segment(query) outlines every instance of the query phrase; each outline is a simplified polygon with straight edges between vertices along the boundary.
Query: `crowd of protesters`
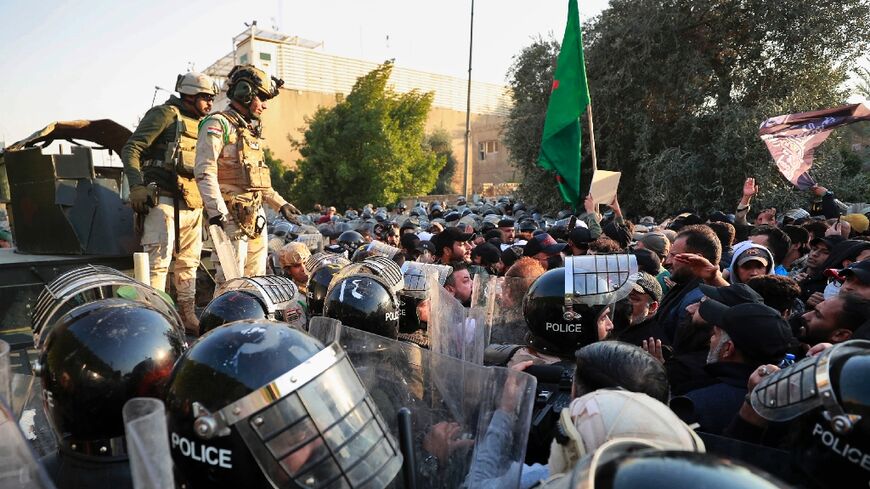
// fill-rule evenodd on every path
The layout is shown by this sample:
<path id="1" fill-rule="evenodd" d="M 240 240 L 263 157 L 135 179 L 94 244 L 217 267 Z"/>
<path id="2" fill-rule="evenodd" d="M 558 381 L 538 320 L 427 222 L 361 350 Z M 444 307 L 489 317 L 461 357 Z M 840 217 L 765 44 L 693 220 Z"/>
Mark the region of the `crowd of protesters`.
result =
<path id="1" fill-rule="evenodd" d="M 607 309 L 606 319 L 599 320 L 598 342 L 577 352 L 574 400 L 568 409 L 580 433 L 589 415 L 582 402 L 598 403 L 598 408 L 629 405 L 664 423 L 640 430 L 659 446 L 698 451 L 695 432 L 750 446 L 789 450 L 795 434 L 759 415 L 749 399 L 755 385 L 781 369 L 853 339 L 870 339 L 870 204 L 851 213 L 829 190 L 818 185 L 811 190 L 815 201 L 809 210 L 752 209 L 752 200 L 758 189 L 750 177 L 733 212 L 682 212 L 674 216 L 626 218 L 616 198 L 600 212 L 590 197 L 584 201 L 584 212 L 562 211 L 552 217 L 513 199 L 420 203 L 407 207 L 350 209 L 340 215 L 334 207 L 318 208 L 295 233 L 315 227 L 323 237 L 325 250 L 359 258 L 366 244 L 379 241 L 398 250 L 393 260 L 449 265 L 453 270 L 442 286 L 465 306 L 470 305 L 475 275 L 506 277 L 511 285 L 503 288 L 504 302 L 521 303 L 529 287 L 546 272 L 563 266 L 566 256 L 624 253 L 634 255 L 639 270 L 631 294 Z M 525 336 L 493 326 L 490 343 L 513 343 L 520 347 L 504 365 L 522 369 L 532 365 L 556 364 L 564 359 L 541 352 Z M 569 469 L 578 458 L 577 450 L 557 454 L 551 449 L 549 463 L 522 467 L 524 488 Z M 271 241 L 276 271 L 283 266 L 289 275 L 305 259 L 297 253 L 289 259 L 294 231 Z M 870 446 L 870 430 L 852 432 L 851 447 Z M 620 430 L 638 429 L 633 425 L 599 437 L 580 455 L 614 439 Z M 598 386 L 624 389 L 626 399 L 609 399 L 613 394 L 595 390 Z M 797 483 L 826 486 L 825 476 Z M 615 350 L 583 357 L 589 347 Z M 523 322 L 522 317 L 496 323 Z M 642 398 L 631 398 L 632 393 L 648 394 Z M 859 470 L 868 470 L 859 459 Z"/>

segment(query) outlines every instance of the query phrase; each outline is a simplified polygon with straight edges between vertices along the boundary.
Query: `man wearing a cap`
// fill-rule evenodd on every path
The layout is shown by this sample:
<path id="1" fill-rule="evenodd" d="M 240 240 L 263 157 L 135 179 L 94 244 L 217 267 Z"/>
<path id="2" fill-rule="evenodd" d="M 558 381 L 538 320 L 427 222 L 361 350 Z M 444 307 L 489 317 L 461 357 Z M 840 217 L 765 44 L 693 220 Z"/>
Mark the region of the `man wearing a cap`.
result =
<path id="1" fill-rule="evenodd" d="M 773 258 L 771 253 L 763 246 L 755 244 L 749 241 L 745 241 L 736 246 L 734 252 L 734 256 L 728 269 L 728 278 L 731 283 L 745 283 L 752 278 L 773 273 Z"/>
<path id="2" fill-rule="evenodd" d="M 700 302 L 694 302 L 686 308 L 687 316 L 678 326 L 672 348 L 672 355 L 665 363 L 673 395 L 681 395 L 689 391 L 710 384 L 711 378 L 705 369 L 712 331 L 712 325 L 702 318 L 699 312 Z M 711 299 L 730 307 L 745 303 L 763 303 L 763 298 L 756 292 L 745 284 L 733 284 L 723 287 L 717 287 L 701 284 L 698 290 L 703 294 L 704 300 Z M 653 347 L 655 338 L 651 339 L 641 346 L 649 351 Z"/>
<path id="3" fill-rule="evenodd" d="M 653 276 L 645 272 L 641 271 L 627 299 L 631 307 L 631 314 L 629 327 L 615 333 L 617 339 L 640 347 L 643 341 L 651 337 L 661 337 L 661 333 L 655 329 L 656 323 L 653 318 L 663 295 L 660 285 Z"/>
<path id="4" fill-rule="evenodd" d="M 279 262 L 285 275 L 291 278 L 303 296 L 307 293 L 307 286 L 309 278 L 304 266 L 305 261 L 311 256 L 310 251 L 306 245 L 300 242 L 292 242 L 283 246 L 279 252 Z"/>
<path id="5" fill-rule="evenodd" d="M 430 238 L 435 247 L 435 254 L 438 258 L 438 263 L 446 265 L 449 265 L 455 262 L 461 262 L 470 263 L 470 258 L 471 246 L 470 242 L 474 237 L 474 233 L 464 233 L 457 228 L 453 227 L 449 227 Z"/>
<path id="6" fill-rule="evenodd" d="M 713 434 L 721 434 L 738 412 L 744 401 L 749 377 L 757 367 L 767 364 L 777 364 L 783 359 L 793 340 L 792 334 L 788 324 L 777 311 L 763 304 L 747 303 L 729 306 L 709 298 L 700 303 L 699 312 L 702 318 L 713 327 L 705 370 L 713 379 L 711 384 L 688 392 L 684 398 L 691 402 L 677 401 L 678 411 L 686 423 L 699 422 L 701 431 Z"/>
<path id="7" fill-rule="evenodd" d="M 797 274 L 794 278 L 798 281 L 801 287 L 801 300 L 806 303 L 808 308 L 813 308 L 823 299 L 822 294 L 827 285 L 828 280 L 824 273 L 827 267 L 828 262 L 834 247 L 843 241 L 842 237 L 838 235 L 828 235 L 821 237 L 816 237 L 810 241 L 810 252 L 807 259 L 807 263 L 805 272 Z M 816 293 L 816 297 L 812 300 L 809 299 Z"/>
<path id="8" fill-rule="evenodd" d="M 504 238 L 504 243 L 509 244 L 513 243 L 515 234 L 514 227 L 514 220 L 509 218 L 505 218 L 500 220 L 497 225 L 497 228 L 503 232 Z"/>
<path id="9" fill-rule="evenodd" d="M 547 233 L 540 233 L 527 242 L 523 250 L 523 256 L 531 257 L 536 260 L 549 270 L 563 266 L 563 258 L 561 252 L 567 246 L 566 243 L 559 243 Z"/>
<path id="10" fill-rule="evenodd" d="M 571 230 L 568 236 L 568 245 L 572 256 L 587 255 L 590 243 L 594 241 L 591 231 L 586 227 L 584 223 L 578 222 L 578 224 L 575 228 Z"/>
<path id="11" fill-rule="evenodd" d="M 838 275 L 843 280 L 843 284 L 840 289 L 840 293 L 850 293 L 858 295 L 866 299 L 870 299 L 870 249 L 863 253 L 869 257 L 848 266 L 839 271 Z"/>
<path id="12" fill-rule="evenodd" d="M 635 244 L 635 249 L 646 249 L 657 255 L 663 263 L 670 252 L 671 242 L 663 233 L 657 232 L 650 232 L 643 235 Z M 665 295 L 669 289 L 666 279 L 670 279 L 670 272 L 663 267 L 656 277 Z"/>

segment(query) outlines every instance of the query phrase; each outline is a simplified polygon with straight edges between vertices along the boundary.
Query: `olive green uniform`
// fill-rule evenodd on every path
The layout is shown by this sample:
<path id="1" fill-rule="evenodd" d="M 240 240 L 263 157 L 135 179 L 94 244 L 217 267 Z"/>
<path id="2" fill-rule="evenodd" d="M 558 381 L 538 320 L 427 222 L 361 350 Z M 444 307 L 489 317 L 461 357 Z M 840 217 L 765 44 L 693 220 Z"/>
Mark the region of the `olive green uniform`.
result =
<path id="1" fill-rule="evenodd" d="M 245 276 L 265 275 L 268 250 L 266 244 L 266 220 L 261 204 L 265 203 L 278 210 L 287 203 L 272 187 L 269 172 L 261 145 L 263 140 L 248 121 L 236 111 L 230 108 L 225 111 L 207 116 L 201 123 L 196 150 L 195 176 L 208 218 L 223 216 L 226 220 L 225 229 L 239 259 L 239 268 Z M 218 274 L 219 282 L 223 274 Z"/>
<path id="2" fill-rule="evenodd" d="M 121 157 L 130 186 L 156 184 L 156 203 L 144 217 L 141 245 L 149 255 L 151 286 L 165 291 L 167 274 L 171 260 L 174 255 L 174 280 L 179 305 L 194 302 L 196 271 L 199 265 L 202 246 L 202 202 L 193 177 L 193 157 L 199 120 L 197 116 L 183 111 L 181 101 L 178 97 L 172 95 L 166 103 L 151 108 L 144 116 L 133 134 L 122 149 Z M 179 248 L 175 249 L 177 229 Z"/>

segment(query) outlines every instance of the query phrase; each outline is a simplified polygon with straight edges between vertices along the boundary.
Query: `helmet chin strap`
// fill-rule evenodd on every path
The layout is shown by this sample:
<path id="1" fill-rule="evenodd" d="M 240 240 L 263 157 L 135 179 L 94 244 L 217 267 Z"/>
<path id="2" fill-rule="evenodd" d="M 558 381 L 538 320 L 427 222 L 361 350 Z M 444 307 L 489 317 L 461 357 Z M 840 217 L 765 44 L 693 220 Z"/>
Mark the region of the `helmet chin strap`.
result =
<path id="1" fill-rule="evenodd" d="M 234 109 L 248 121 L 255 120 L 259 118 L 253 115 L 250 109 L 250 104 L 247 106 L 235 100 L 231 100 L 231 107 Z"/>

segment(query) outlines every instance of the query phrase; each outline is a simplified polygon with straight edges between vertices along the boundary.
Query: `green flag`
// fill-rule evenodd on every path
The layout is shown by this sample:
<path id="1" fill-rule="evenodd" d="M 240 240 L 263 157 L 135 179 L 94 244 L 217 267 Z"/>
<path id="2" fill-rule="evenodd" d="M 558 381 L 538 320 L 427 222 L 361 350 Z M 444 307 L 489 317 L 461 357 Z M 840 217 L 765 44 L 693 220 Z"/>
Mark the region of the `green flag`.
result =
<path id="1" fill-rule="evenodd" d="M 565 202 L 572 204 L 575 208 L 580 206 L 580 193 L 581 137 L 580 118 L 590 101 L 586 77 L 577 0 L 569 0 L 567 25 L 557 61 L 552 90 L 548 105 L 538 163 L 544 170 L 556 171 L 559 190 Z"/>

